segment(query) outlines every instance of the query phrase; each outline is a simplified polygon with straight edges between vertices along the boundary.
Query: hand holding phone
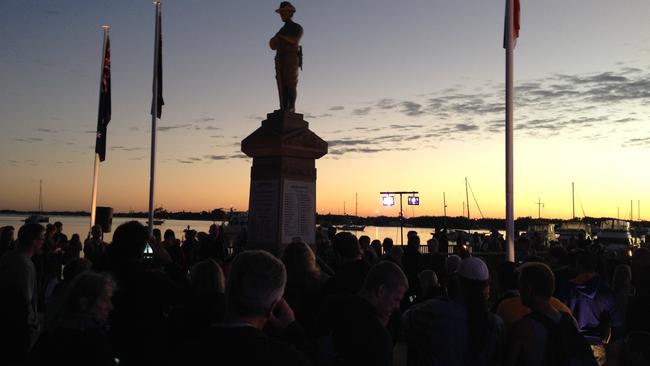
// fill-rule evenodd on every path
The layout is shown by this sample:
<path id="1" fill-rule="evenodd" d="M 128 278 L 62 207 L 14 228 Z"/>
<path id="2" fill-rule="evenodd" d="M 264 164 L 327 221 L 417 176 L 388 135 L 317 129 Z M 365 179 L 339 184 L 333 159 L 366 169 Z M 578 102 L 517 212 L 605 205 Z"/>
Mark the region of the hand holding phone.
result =
<path id="1" fill-rule="evenodd" d="M 292 309 L 286 301 L 282 297 L 276 304 L 271 314 L 270 321 L 272 324 L 278 328 L 283 329 L 285 328 L 295 321 L 295 316 Z"/>

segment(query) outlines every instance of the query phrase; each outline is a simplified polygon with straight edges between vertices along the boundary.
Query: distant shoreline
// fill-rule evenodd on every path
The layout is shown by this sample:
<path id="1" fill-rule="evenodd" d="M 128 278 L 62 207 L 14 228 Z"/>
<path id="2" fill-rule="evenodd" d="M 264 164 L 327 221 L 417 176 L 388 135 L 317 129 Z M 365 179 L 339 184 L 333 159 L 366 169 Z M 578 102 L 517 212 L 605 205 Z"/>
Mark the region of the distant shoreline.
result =
<path id="1" fill-rule="evenodd" d="M 482 218 L 469 220 L 465 217 L 423 216 L 404 218 L 404 227 L 432 228 L 450 228 L 476 230 L 505 230 L 505 219 L 491 218 Z M 360 217 L 348 215 L 335 215 L 329 214 L 323 215 L 316 213 L 317 222 L 319 225 L 332 226 L 349 224 L 351 220 L 356 224 L 368 226 L 391 227 L 399 226 L 399 218 L 387 216 L 365 217 Z M 210 212 L 206 211 L 198 212 L 170 212 L 166 211 L 162 214 L 156 214 L 156 219 L 170 220 L 227 221 L 230 213 L 217 209 Z M 515 226 L 517 230 L 526 230 L 530 224 L 540 222 L 558 224 L 572 220 L 552 218 L 535 219 L 530 217 L 520 217 L 515 220 Z M 72 216 L 83 217 L 91 215 L 87 212 L 83 211 L 46 211 L 43 215 Z M 148 218 L 148 212 L 114 212 L 113 217 L 119 217 Z M 29 215 L 35 213 L 32 211 L 6 210 L 0 210 L 2 215 Z M 601 221 L 608 218 L 603 217 L 599 218 L 586 217 L 579 220 L 589 224 L 596 225 Z M 643 226 L 650 227 L 650 221 L 631 221 L 632 226 Z"/>

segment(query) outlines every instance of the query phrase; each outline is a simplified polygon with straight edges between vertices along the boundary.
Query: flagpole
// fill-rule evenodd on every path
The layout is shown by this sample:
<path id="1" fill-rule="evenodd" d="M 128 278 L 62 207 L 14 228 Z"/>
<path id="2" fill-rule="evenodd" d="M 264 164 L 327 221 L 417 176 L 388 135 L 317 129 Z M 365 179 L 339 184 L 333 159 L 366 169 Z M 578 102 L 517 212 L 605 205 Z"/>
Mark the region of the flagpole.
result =
<path id="1" fill-rule="evenodd" d="M 95 225 L 96 213 L 97 188 L 98 183 L 99 167 L 99 154 L 95 153 L 94 165 L 93 184 L 92 189 L 91 208 L 90 229 Z"/>
<path id="2" fill-rule="evenodd" d="M 90 230 L 95 225 L 96 213 L 97 191 L 100 158 L 99 153 L 95 152 L 94 157 L 94 164 L 93 183 L 92 188 L 91 207 Z M 108 32 L 111 26 L 105 25 L 102 26 L 103 32 L 103 39 L 101 68 L 100 79 L 103 78 L 104 72 L 104 64 L 106 56 L 106 47 L 108 36 Z M 100 93 L 100 99 L 101 97 L 101 91 Z"/>
<path id="3" fill-rule="evenodd" d="M 513 166 L 513 68 L 513 25 L 514 21 L 513 12 L 513 0 L 506 0 L 506 27 L 505 31 L 507 36 L 506 41 L 506 139 L 506 235 L 506 260 L 514 262 L 515 258 L 514 254 L 514 227 Z"/>
<path id="4" fill-rule="evenodd" d="M 156 16 L 154 56 L 153 98 L 152 111 L 151 149 L 150 166 L 150 186 L 149 195 L 148 218 L 148 228 L 150 237 L 153 233 L 154 194 L 155 170 L 156 146 L 156 128 L 158 105 L 158 85 L 159 81 L 158 79 L 159 55 L 160 51 L 159 47 L 160 27 L 161 4 L 160 1 L 154 1 L 156 8 Z"/>

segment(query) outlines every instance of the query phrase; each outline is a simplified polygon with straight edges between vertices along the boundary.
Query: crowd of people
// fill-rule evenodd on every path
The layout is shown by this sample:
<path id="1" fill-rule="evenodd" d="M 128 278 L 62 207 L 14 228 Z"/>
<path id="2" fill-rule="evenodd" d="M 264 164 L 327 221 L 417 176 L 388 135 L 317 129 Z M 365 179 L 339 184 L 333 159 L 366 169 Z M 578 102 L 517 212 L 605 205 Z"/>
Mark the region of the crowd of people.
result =
<path id="1" fill-rule="evenodd" d="M 555 245 L 542 252 L 531 252 L 525 238 L 518 238 L 516 263 L 505 261 L 503 255 L 489 257 L 458 244 L 451 254 L 444 230 L 440 230 L 423 246 L 416 232 L 408 232 L 406 246 L 395 245 L 390 238 L 371 241 L 368 236 L 318 228 L 314 246 L 295 240 L 276 254 L 245 247 L 245 240 L 229 249 L 220 226 L 212 225 L 207 233 L 186 229 L 182 241 L 170 229 L 150 236 L 147 228 L 137 221 L 127 222 L 115 229 L 111 244 L 103 242 L 101 227 L 94 227 L 83 245 L 76 233 L 68 239 L 60 223 L 46 226 L 29 222 L 19 228 L 16 239 L 14 227 L 0 227 L 0 365 L 168 365 L 177 364 L 252 365 L 531 365 L 650 365 L 650 250 L 641 247 L 629 255 L 615 255 L 594 244 L 582 243 L 570 247 Z"/>

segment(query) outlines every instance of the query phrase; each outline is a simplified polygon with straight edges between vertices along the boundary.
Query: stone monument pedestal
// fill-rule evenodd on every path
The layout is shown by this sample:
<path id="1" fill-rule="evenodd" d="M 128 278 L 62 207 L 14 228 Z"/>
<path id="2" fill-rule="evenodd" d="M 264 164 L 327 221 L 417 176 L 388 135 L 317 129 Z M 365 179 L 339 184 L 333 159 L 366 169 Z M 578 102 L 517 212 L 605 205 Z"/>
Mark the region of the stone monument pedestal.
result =
<path id="1" fill-rule="evenodd" d="M 259 128 L 241 142 L 241 150 L 248 156 L 253 158 L 250 189 L 247 236 L 247 247 L 253 249 L 264 249 L 276 255 L 280 254 L 286 245 L 297 238 L 313 246 L 315 239 L 316 191 L 316 175 L 315 160 L 327 154 L 328 148 L 327 143 L 310 130 L 302 114 L 278 110 L 268 115 Z"/>

